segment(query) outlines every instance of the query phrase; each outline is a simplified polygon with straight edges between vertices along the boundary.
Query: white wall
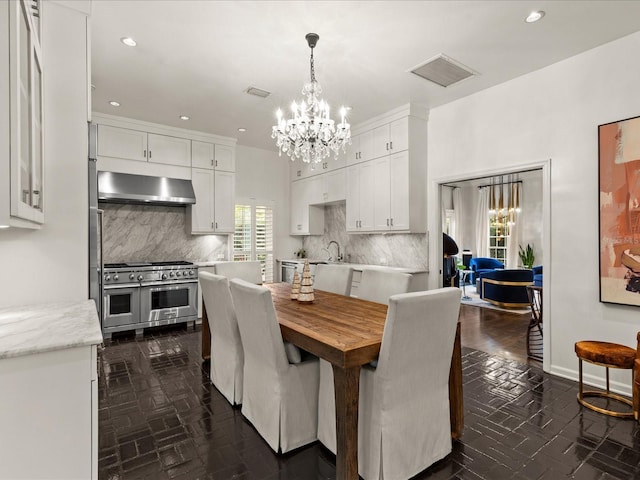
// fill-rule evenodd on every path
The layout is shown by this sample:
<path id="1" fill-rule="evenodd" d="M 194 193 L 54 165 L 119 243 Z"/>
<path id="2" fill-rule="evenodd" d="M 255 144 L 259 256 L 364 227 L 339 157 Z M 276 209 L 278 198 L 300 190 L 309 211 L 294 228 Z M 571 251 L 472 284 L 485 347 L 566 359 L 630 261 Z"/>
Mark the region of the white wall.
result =
<path id="1" fill-rule="evenodd" d="M 432 110 L 429 122 L 429 200 L 436 198 L 434 180 L 457 175 L 470 175 L 490 169 L 506 169 L 538 163 L 550 159 L 550 230 L 551 250 L 545 253 L 545 334 L 549 347 L 545 352 L 545 368 L 557 374 L 576 379 L 578 363 L 574 351 L 574 342 L 586 339 L 598 339 L 624 344 L 635 348 L 637 332 L 640 328 L 639 308 L 599 303 L 598 202 L 598 125 L 640 115 L 640 63 L 636 60 L 640 47 L 640 32 L 624 38 L 506 83 Z M 618 389 L 629 392 L 630 376 L 628 372 L 612 372 Z M 586 381 L 602 380 L 604 368 L 585 366 Z M 438 231 L 439 209 L 429 208 L 429 230 Z M 431 248 L 431 263 L 438 261 Z"/>
<path id="2" fill-rule="evenodd" d="M 286 156 L 279 157 L 277 151 L 271 151 L 238 145 L 236 151 L 236 198 L 253 198 L 265 200 L 271 200 L 275 202 L 275 258 L 291 258 L 294 252 L 302 246 L 301 238 L 290 236 L 290 211 L 289 200 L 290 190 L 289 172 L 291 160 Z"/>
<path id="3" fill-rule="evenodd" d="M 45 139 L 44 148 L 45 163 L 44 178 L 44 195 L 45 223 L 42 229 L 34 231 L 18 229 L 0 230 L 0 263 L 4 272 L 0 279 L 0 307 L 59 301 L 74 301 L 88 298 L 88 268 L 87 109 L 86 16 L 78 11 L 48 2 L 43 2 L 43 22 Z"/>

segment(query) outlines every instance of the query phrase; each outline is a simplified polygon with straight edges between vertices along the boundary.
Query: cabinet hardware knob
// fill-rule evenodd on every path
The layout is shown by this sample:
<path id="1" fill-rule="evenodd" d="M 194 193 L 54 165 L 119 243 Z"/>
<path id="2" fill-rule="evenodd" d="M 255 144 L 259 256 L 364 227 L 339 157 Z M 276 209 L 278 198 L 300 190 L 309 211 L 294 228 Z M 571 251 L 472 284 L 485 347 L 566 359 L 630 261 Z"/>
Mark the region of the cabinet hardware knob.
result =
<path id="1" fill-rule="evenodd" d="M 386 221 L 386 225 L 389 226 L 389 218 L 387 218 Z"/>
<path id="2" fill-rule="evenodd" d="M 216 159 L 215 163 L 215 167 L 219 166 L 218 165 L 218 161 Z"/>
<path id="3" fill-rule="evenodd" d="M 215 223 L 215 227 L 217 230 L 218 226 L 218 224 L 216 221 Z"/>
<path id="4" fill-rule="evenodd" d="M 214 166 L 214 161 L 212 158 L 211 162 L 211 166 Z"/>
<path id="5" fill-rule="evenodd" d="M 146 157 L 146 150 L 143 150 L 143 155 L 145 159 Z"/>
<path id="6" fill-rule="evenodd" d="M 393 143 L 391 140 L 390 145 L 390 149 L 393 149 Z"/>
<path id="7" fill-rule="evenodd" d="M 213 230 L 214 226 L 214 222 L 211 222 L 211 227 Z"/>
<path id="8" fill-rule="evenodd" d="M 393 218 L 391 218 L 390 221 L 390 225 L 393 226 Z"/>
<path id="9" fill-rule="evenodd" d="M 152 152 L 153 151 L 149 150 L 149 159 L 153 158 L 152 157 Z"/>
<path id="10" fill-rule="evenodd" d="M 389 142 L 387 142 L 386 145 L 386 149 L 388 152 L 389 148 Z"/>

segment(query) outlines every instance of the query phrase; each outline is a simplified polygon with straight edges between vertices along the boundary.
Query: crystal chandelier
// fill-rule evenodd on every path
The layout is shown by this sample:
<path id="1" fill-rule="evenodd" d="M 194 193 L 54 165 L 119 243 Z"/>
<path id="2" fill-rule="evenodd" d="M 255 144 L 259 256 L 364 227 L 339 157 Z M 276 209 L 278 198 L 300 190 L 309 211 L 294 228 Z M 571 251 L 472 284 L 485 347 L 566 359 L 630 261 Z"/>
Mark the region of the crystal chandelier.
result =
<path id="1" fill-rule="evenodd" d="M 322 93 L 320 84 L 315 80 L 313 51 L 320 36 L 314 33 L 309 33 L 305 37 L 311 50 L 310 63 L 310 82 L 305 84 L 301 92 L 307 97 L 298 104 L 294 101 L 292 105 L 292 117 L 286 121 L 281 110 L 277 110 L 277 125 L 272 127 L 272 136 L 276 141 L 280 156 L 284 151 L 293 161 L 298 158 L 307 163 L 319 163 L 333 152 L 336 158 L 341 148 L 345 152 L 346 144 L 351 144 L 351 138 L 350 125 L 345 122 L 346 109 L 342 107 L 340 112 L 342 121 L 337 126 L 330 117 L 330 105 L 317 97 Z"/>

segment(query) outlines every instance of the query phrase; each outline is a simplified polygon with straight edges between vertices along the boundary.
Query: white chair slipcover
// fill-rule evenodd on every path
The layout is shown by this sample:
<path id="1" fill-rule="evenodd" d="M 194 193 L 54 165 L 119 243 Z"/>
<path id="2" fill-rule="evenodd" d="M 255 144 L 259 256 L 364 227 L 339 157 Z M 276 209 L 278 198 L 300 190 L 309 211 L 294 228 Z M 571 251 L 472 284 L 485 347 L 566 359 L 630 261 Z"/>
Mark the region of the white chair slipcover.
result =
<path id="1" fill-rule="evenodd" d="M 226 277 L 230 280 L 234 278 L 239 278 L 248 282 L 256 284 L 262 284 L 262 273 L 260 261 L 230 261 L 228 262 L 222 262 L 214 264 L 215 274 Z"/>
<path id="2" fill-rule="evenodd" d="M 317 357 L 294 365 L 288 362 L 282 337 L 270 291 L 264 287 L 255 285 L 239 279 L 233 279 L 230 283 L 231 292 L 236 310 L 237 318 L 244 351 L 244 376 L 242 412 L 274 451 L 286 452 L 317 440 L 317 418 L 319 374 Z"/>
<path id="3" fill-rule="evenodd" d="M 340 265 L 318 264 L 316 267 L 313 285 L 315 289 L 339 294 L 349 296 L 351 291 L 353 271 L 351 267 L 344 265 Z"/>
<path id="4" fill-rule="evenodd" d="M 211 347 L 210 374 L 212 382 L 231 404 L 238 405 L 242 403 L 244 354 L 232 299 L 227 278 L 222 276 L 206 272 L 200 272 L 199 277 L 203 300 L 206 306 L 211 335 Z"/>
<path id="5" fill-rule="evenodd" d="M 387 304 L 389 296 L 408 292 L 411 279 L 411 274 L 394 271 L 385 270 L 369 269 L 363 269 L 360 284 L 358 290 L 358 298 L 375 302 Z"/>
<path id="6" fill-rule="evenodd" d="M 359 473 L 366 480 L 404 480 L 412 477 L 447 455 L 452 449 L 449 408 L 449 374 L 460 305 L 460 289 L 450 288 L 394 295 L 390 299 L 377 368 L 366 366 L 362 368 L 360 379 L 358 432 L 358 455 Z M 318 438 L 334 454 L 336 449 L 335 426 L 334 387 L 332 382 L 320 388 L 320 409 Z"/>

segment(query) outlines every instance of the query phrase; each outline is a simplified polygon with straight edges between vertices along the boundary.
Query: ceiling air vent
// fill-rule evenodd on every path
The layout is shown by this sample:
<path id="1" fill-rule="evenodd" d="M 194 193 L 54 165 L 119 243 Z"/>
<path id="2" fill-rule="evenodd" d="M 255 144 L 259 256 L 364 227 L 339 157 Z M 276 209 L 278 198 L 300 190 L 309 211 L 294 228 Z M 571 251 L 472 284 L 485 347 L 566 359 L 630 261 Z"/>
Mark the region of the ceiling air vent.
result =
<path id="1" fill-rule="evenodd" d="M 458 62 L 450 58 L 443 54 L 439 54 L 420 65 L 411 69 L 411 72 L 425 79 L 444 87 L 447 87 L 468 78 L 479 74 Z"/>
<path id="2" fill-rule="evenodd" d="M 263 98 L 269 97 L 268 96 L 272 93 L 255 87 L 248 87 L 246 91 L 246 93 Z"/>

